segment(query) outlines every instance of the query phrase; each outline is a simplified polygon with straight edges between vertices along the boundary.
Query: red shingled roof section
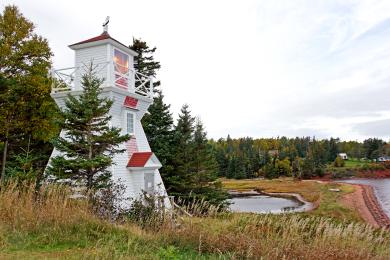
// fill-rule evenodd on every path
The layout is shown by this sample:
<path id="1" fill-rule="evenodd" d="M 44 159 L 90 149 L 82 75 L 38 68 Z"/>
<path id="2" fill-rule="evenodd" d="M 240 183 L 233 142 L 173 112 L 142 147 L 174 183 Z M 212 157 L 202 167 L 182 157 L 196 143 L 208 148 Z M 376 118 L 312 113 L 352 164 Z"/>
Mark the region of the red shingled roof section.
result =
<path id="1" fill-rule="evenodd" d="M 111 37 L 108 33 L 109 32 L 104 32 L 100 35 L 86 40 L 73 44 L 72 44 L 68 46 L 73 46 L 81 44 L 93 42 L 107 39 L 111 39 L 112 40 L 129 49 L 131 49 L 130 48 L 117 40 Z"/>
<path id="2" fill-rule="evenodd" d="M 104 32 L 100 35 L 86 40 L 70 45 L 71 46 L 81 44 L 97 41 L 103 40 L 111 38 L 109 34 L 106 32 Z"/>
<path id="3" fill-rule="evenodd" d="M 144 167 L 145 165 L 152 155 L 152 152 L 134 152 L 127 165 L 127 167 Z"/>

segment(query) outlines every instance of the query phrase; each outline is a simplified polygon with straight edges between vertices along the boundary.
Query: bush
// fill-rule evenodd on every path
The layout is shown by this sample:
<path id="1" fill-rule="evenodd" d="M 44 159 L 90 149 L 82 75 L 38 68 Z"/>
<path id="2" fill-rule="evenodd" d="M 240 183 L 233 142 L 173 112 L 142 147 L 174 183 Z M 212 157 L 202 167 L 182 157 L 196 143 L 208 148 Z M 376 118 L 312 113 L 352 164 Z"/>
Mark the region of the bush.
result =
<path id="1" fill-rule="evenodd" d="M 126 200 L 130 200 L 130 198 L 124 197 L 125 190 L 125 186 L 119 181 L 117 182 L 110 182 L 107 187 L 101 189 L 96 192 L 87 195 L 90 199 L 92 210 L 97 216 L 101 218 L 110 220 L 112 221 L 117 219 L 126 212 L 125 205 Z"/>
<path id="2" fill-rule="evenodd" d="M 129 220 L 137 224 L 142 228 L 147 229 L 159 229 L 165 221 L 166 217 L 166 213 L 163 206 L 160 202 L 164 200 L 164 197 L 156 194 L 149 194 L 144 191 L 141 197 L 132 201 L 130 208 L 126 215 Z"/>
<path id="3" fill-rule="evenodd" d="M 283 159 L 285 160 L 281 160 L 277 159 L 275 165 L 276 170 L 278 177 L 281 176 L 291 176 L 292 170 L 291 165 L 290 167 L 290 162 L 288 158 Z"/>
<path id="4" fill-rule="evenodd" d="M 265 165 L 263 169 L 264 175 L 265 178 L 270 179 L 277 178 L 278 176 L 279 178 L 278 173 L 273 163 L 269 163 Z"/>
<path id="5" fill-rule="evenodd" d="M 339 156 L 337 156 L 333 164 L 335 167 L 344 167 L 345 163 L 343 159 Z"/>
<path id="6" fill-rule="evenodd" d="M 316 167 L 314 170 L 314 175 L 316 176 L 323 177 L 325 173 L 325 169 L 322 167 Z"/>

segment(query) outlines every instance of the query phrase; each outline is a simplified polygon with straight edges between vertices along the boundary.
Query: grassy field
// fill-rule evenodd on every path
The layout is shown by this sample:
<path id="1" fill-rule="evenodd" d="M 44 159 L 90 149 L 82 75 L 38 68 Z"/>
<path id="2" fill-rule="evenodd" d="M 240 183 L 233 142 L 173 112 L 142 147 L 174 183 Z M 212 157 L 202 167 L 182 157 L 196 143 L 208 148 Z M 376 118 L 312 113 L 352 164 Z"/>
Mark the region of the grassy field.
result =
<path id="1" fill-rule="evenodd" d="M 339 220 L 348 221 L 352 220 L 355 221 L 362 221 L 362 220 L 357 211 L 353 209 L 347 208 L 340 203 L 340 198 L 344 195 L 354 191 L 353 186 L 345 184 L 333 183 L 323 183 L 316 181 L 298 181 L 291 178 L 282 178 L 270 180 L 263 179 L 249 180 L 228 180 L 226 179 L 222 180 L 223 185 L 226 189 L 241 190 L 251 190 L 255 189 L 271 193 L 273 192 L 278 193 L 297 193 L 310 202 L 318 204 L 318 208 L 313 211 L 303 214 L 320 216 L 333 217 Z M 340 192 L 333 192 L 328 189 L 340 189 Z"/>
<path id="2" fill-rule="evenodd" d="M 390 255 L 390 232 L 373 228 L 360 223 L 339 222 L 328 218 L 293 214 L 277 215 L 231 214 L 226 213 L 202 218 L 183 218 L 174 226 L 171 221 L 166 221 L 157 229 L 142 229 L 135 223 L 124 221 L 116 223 L 97 218 L 89 209 L 88 204 L 68 199 L 67 192 L 62 189 L 50 187 L 38 201 L 34 199 L 33 189 L 29 188 L 22 191 L 13 187 L 3 187 L 0 192 L 0 259 L 240 259 L 244 258 L 283 259 L 388 259 Z"/>
<path id="3" fill-rule="evenodd" d="M 344 167 L 347 168 L 359 168 L 363 166 L 364 165 L 369 164 L 369 162 L 363 162 L 358 160 L 350 159 L 351 160 L 346 160 L 345 163 Z"/>

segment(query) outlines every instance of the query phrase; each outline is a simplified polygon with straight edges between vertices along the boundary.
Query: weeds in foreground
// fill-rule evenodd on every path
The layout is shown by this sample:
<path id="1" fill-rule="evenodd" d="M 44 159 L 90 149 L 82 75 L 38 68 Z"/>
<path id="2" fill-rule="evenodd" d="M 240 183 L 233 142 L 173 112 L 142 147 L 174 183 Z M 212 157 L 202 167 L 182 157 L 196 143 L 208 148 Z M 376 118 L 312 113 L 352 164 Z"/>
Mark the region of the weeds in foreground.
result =
<path id="1" fill-rule="evenodd" d="M 42 194 L 35 196 L 34 187 L 17 188 L 14 184 L 2 187 L 0 194 L 0 258 L 5 256 L 1 254 L 28 256 L 39 254 L 44 258 L 52 256 L 59 258 L 93 258 L 141 258 L 148 259 L 170 257 L 174 259 L 214 258 L 237 259 L 245 258 L 286 259 L 390 259 L 390 233 L 383 229 L 376 229 L 360 223 L 336 223 L 330 219 L 322 217 L 307 217 L 292 214 L 280 215 L 232 214 L 214 214 L 214 209 L 210 208 L 211 217 L 184 217 L 180 226 L 169 224 L 170 219 L 164 219 L 158 229 L 143 229 L 133 222 L 118 223 L 97 218 L 86 202 L 70 199 L 68 190 L 64 187 L 52 186 L 42 187 Z M 207 208 L 200 210 L 204 216 Z"/>

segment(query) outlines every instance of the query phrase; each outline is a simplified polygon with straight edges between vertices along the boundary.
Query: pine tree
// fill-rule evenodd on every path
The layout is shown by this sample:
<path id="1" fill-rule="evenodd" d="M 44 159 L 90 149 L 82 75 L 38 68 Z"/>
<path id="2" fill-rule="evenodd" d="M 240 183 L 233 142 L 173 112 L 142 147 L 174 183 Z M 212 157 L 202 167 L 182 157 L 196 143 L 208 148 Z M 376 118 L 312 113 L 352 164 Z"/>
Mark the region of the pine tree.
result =
<path id="1" fill-rule="evenodd" d="M 193 176 L 193 182 L 195 187 L 192 191 L 195 195 L 201 198 L 205 199 L 211 203 L 215 204 L 219 204 L 223 202 L 227 199 L 227 193 L 222 189 L 222 185 L 220 181 L 217 181 L 217 176 L 218 166 L 211 145 L 208 143 L 207 136 L 202 123 L 199 118 L 198 120 L 197 118 L 194 132 L 193 147 L 193 169 L 191 173 Z"/>
<path id="2" fill-rule="evenodd" d="M 151 76 L 156 77 L 158 71 L 161 67 L 160 62 L 154 60 L 154 54 L 157 48 L 156 47 L 150 48 L 146 42 L 140 39 L 133 38 L 133 44 L 128 47 L 132 49 L 139 54 L 134 58 L 134 66 L 136 71 L 148 77 Z M 158 80 L 153 83 L 155 91 L 161 84 L 159 80 Z M 141 83 L 136 82 L 136 87 Z"/>
<path id="3" fill-rule="evenodd" d="M 88 190 L 94 190 L 107 187 L 110 180 L 111 174 L 107 169 L 113 163 L 112 159 L 114 154 L 124 152 L 124 150 L 118 149 L 118 145 L 128 140 L 129 136 L 120 134 L 120 128 L 108 127 L 111 117 L 108 113 L 114 101 L 100 97 L 102 80 L 95 77 L 90 67 L 89 72 L 82 77 L 83 93 L 77 98 L 69 94 L 65 102 L 66 108 L 61 111 L 64 121 L 61 126 L 65 134 L 65 137 L 59 137 L 55 140 L 54 145 L 62 154 L 53 158 L 48 169 L 49 174 L 59 179 L 69 179 L 77 181 L 77 183 L 85 185 Z"/>
<path id="4" fill-rule="evenodd" d="M 142 125 L 150 145 L 151 149 L 156 155 L 159 159 L 163 166 L 160 170 L 163 179 L 168 176 L 172 174 L 173 166 L 173 144 L 174 140 L 173 123 L 173 119 L 171 114 L 169 110 L 170 106 L 164 103 L 163 99 L 164 97 L 160 91 L 154 99 L 154 103 L 148 109 L 149 113 L 144 116 L 142 120 Z"/>
<path id="5" fill-rule="evenodd" d="M 175 146 L 174 155 L 174 160 L 173 164 L 174 170 L 173 172 L 174 174 L 166 179 L 167 185 L 169 189 L 171 195 L 178 196 L 188 195 L 190 191 L 194 189 L 194 185 L 191 174 L 193 159 L 193 146 L 192 139 L 193 141 L 194 123 L 195 119 L 190 114 L 189 106 L 186 104 L 182 106 L 178 121 L 174 131 L 175 135 L 174 148 Z"/>
<path id="6" fill-rule="evenodd" d="M 173 165 L 173 143 L 174 139 L 173 126 L 173 117 L 169 110 L 171 106 L 164 103 L 164 96 L 161 90 L 157 89 L 160 85 L 160 81 L 154 81 L 154 89 L 157 94 L 154 98 L 154 102 L 150 106 L 148 110 L 149 113 L 145 114 L 142 120 L 142 125 L 146 135 L 152 151 L 156 154 L 163 166 L 160 170 L 161 175 L 164 181 L 172 175 Z M 135 58 L 135 70 L 147 76 L 151 76 L 156 77 L 157 73 L 161 66 L 159 62 L 154 60 L 154 55 L 156 48 L 150 48 L 145 41 L 133 38 L 133 44 L 129 47 L 139 54 Z M 166 185 L 169 190 L 169 181 Z"/>

